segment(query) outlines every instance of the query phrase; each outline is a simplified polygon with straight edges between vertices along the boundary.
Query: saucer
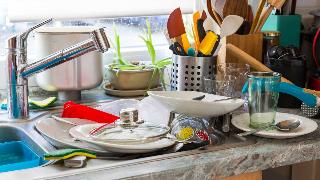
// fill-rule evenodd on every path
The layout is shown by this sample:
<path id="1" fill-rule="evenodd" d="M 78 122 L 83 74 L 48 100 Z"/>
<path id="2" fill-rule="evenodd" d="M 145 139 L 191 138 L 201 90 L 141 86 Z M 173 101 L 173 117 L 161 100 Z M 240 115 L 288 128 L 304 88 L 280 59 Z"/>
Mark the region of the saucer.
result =
<path id="1" fill-rule="evenodd" d="M 318 124 L 314 121 L 308 118 L 307 118 L 300 116 L 286 113 L 282 113 L 278 112 L 277 111 L 275 119 L 275 123 L 277 123 L 280 121 L 292 119 L 296 119 L 300 121 L 300 126 L 297 128 L 293 130 L 288 132 L 282 131 L 276 130 L 278 129 L 264 130 L 260 131 L 253 134 L 254 135 L 267 138 L 282 139 L 292 138 L 308 134 L 316 130 L 318 126 Z M 231 123 L 237 128 L 244 131 L 249 131 L 253 130 L 253 129 L 249 127 L 250 120 L 249 113 L 245 113 L 236 116 L 232 118 Z"/>
<path id="2" fill-rule="evenodd" d="M 104 89 L 106 94 L 108 95 L 120 97 L 132 97 L 143 96 L 147 95 L 147 91 L 161 91 L 162 89 L 162 87 L 158 87 L 147 90 L 120 90 L 114 89 L 110 83 L 108 83 L 104 85 L 103 88 Z"/>

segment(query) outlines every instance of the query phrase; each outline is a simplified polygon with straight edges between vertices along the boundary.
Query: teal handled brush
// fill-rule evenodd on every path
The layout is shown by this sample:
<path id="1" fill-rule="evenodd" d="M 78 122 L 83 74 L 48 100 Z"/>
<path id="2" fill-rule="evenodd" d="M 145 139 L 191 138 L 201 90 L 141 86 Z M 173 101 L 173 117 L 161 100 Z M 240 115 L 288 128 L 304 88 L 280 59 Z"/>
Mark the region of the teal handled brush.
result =
<path id="1" fill-rule="evenodd" d="M 97 157 L 95 153 L 84 149 L 60 149 L 62 150 L 58 150 L 50 152 L 46 154 L 44 154 L 44 160 L 63 160 L 75 157 L 76 156 L 84 156 L 90 158 L 95 158 Z"/>

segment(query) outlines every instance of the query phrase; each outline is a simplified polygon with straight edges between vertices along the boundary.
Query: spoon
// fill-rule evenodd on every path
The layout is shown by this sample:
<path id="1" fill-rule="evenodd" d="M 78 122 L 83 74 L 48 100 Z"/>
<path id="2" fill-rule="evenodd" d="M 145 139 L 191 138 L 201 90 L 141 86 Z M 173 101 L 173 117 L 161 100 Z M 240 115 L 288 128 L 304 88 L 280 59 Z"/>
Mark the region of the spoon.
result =
<path id="1" fill-rule="evenodd" d="M 196 97 L 192 98 L 192 100 L 196 100 L 200 101 L 205 98 L 205 95 L 203 95 Z"/>
<path id="2" fill-rule="evenodd" d="M 221 25 L 220 32 L 220 36 L 221 40 L 222 38 L 233 34 L 236 33 L 243 23 L 244 22 L 244 18 L 241 17 L 236 15 L 230 15 L 226 17 L 225 17 Z M 211 20 L 207 18 L 204 22 L 204 27 L 205 31 L 210 31 L 217 32 L 217 31 L 214 27 Z"/>
<path id="3" fill-rule="evenodd" d="M 238 99 L 235 97 L 229 97 L 222 99 L 214 100 L 211 102 L 216 102 L 229 100 L 234 99 Z M 191 99 L 193 100 L 200 101 L 205 98 L 205 95 L 200 95 L 202 96 L 198 96 Z"/>
<path id="4" fill-rule="evenodd" d="M 260 128 L 261 129 L 256 129 L 242 133 L 236 134 L 241 137 L 242 137 L 250 135 L 261 131 L 271 127 L 274 127 L 280 131 L 283 131 L 288 132 L 295 129 L 300 126 L 300 121 L 298 120 L 286 120 L 282 121 L 277 123 L 277 124 L 266 127 Z"/>
<path id="5" fill-rule="evenodd" d="M 226 36 L 232 35 L 232 34 L 236 33 L 243 23 L 244 22 L 244 18 L 236 15 L 229 15 L 225 17 L 221 25 L 220 35 L 221 39 Z"/>

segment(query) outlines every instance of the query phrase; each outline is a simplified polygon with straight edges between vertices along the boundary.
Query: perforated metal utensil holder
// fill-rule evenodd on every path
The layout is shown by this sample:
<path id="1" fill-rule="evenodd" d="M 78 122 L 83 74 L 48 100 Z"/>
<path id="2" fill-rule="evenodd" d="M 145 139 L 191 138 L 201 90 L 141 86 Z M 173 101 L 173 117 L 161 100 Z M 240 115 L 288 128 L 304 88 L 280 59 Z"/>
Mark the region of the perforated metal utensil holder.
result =
<path id="1" fill-rule="evenodd" d="M 216 66 L 217 58 L 216 56 L 212 57 L 199 57 L 183 56 L 173 55 L 172 61 L 173 60 L 171 71 L 171 78 L 170 82 L 171 90 L 174 91 L 174 90 L 179 91 L 202 91 L 203 89 L 203 79 L 204 77 L 209 78 L 213 78 L 216 71 Z"/>

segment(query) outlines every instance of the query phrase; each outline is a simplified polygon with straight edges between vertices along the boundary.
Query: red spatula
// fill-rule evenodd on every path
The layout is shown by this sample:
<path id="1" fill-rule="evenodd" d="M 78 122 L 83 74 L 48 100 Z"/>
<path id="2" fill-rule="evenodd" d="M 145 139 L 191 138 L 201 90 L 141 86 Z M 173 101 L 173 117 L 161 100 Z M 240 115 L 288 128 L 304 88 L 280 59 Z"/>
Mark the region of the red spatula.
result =
<path id="1" fill-rule="evenodd" d="M 189 47 L 190 49 L 190 44 L 187 38 L 187 37 L 183 21 L 182 16 L 181 9 L 179 8 L 177 8 L 170 14 L 167 23 L 167 28 L 169 36 L 170 39 L 174 39 L 174 41 L 177 41 L 183 48 L 185 52 L 188 52 Z"/>

